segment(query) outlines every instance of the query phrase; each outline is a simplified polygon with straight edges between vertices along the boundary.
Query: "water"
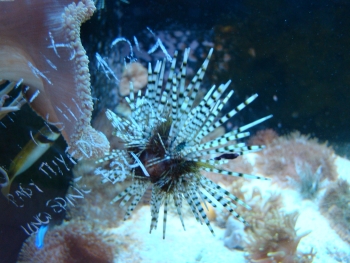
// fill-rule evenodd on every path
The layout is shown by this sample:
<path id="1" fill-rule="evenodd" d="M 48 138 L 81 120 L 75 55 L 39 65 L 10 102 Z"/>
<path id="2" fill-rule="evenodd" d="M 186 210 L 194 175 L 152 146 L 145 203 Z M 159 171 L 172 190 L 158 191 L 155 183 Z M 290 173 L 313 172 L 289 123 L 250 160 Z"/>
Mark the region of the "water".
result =
<path id="1" fill-rule="evenodd" d="M 317 253 L 312 262 L 349 262 L 349 228 L 346 205 L 349 199 L 346 182 L 349 169 L 348 156 L 348 89 L 347 84 L 349 25 L 349 4 L 343 1 L 320 1 L 316 3 L 297 1 L 277 1 L 266 3 L 259 1 L 178 1 L 174 2 L 150 1 L 106 1 L 104 9 L 98 11 L 81 29 L 81 39 L 90 61 L 89 65 L 94 106 L 93 126 L 104 133 L 110 141 L 112 149 L 120 149 L 122 143 L 111 134 L 112 129 L 104 113 L 107 108 L 126 118 L 131 113 L 118 87 L 122 78 L 126 79 L 126 91 L 130 80 L 139 81 L 146 70 L 140 69 L 140 75 L 123 75 L 125 65 L 136 60 L 147 69 L 149 61 L 154 69 L 157 60 L 166 60 L 165 80 L 175 51 L 179 51 L 176 67 L 180 68 L 185 48 L 190 46 L 186 83 L 194 76 L 212 47 L 213 55 L 194 104 L 198 104 L 212 86 L 232 81 L 223 97 L 231 90 L 235 92 L 221 110 L 226 113 L 253 94 L 258 93 L 259 97 L 238 115 L 223 124 L 218 136 L 273 113 L 273 118 L 249 129 L 252 136 L 259 130 L 272 129 L 278 134 L 256 135 L 254 144 L 266 144 L 268 148 L 259 153 L 249 154 L 236 158 L 223 151 L 220 156 L 228 161 L 224 168 L 233 171 L 267 177 L 272 181 L 244 179 L 233 180 L 229 175 L 206 174 L 210 179 L 227 189 L 253 208 L 250 212 L 240 206 L 236 211 L 252 226 L 236 227 L 228 217 L 228 213 L 218 204 L 216 210 L 209 206 L 207 214 L 216 236 L 212 235 L 205 224 L 199 225 L 184 196 L 182 215 L 186 231 L 184 231 L 176 206 L 171 201 L 167 207 L 166 237 L 163 241 L 164 206 L 160 207 L 158 228 L 149 233 L 152 218 L 150 200 L 155 200 L 150 190 L 145 189 L 145 195 L 127 221 L 122 221 L 129 204 L 120 209 L 119 204 L 109 202 L 138 180 L 128 179 L 119 183 L 113 180 L 121 170 L 136 170 L 135 175 L 146 180 L 159 170 L 174 171 L 173 179 L 189 167 L 166 160 L 147 166 L 146 162 L 152 163 L 189 147 L 193 141 L 181 143 L 171 151 L 166 139 L 167 133 L 158 132 L 153 140 L 156 149 L 169 149 L 156 157 L 153 150 L 137 157 L 128 153 L 113 159 L 114 163 L 76 162 L 66 151 L 67 144 L 61 136 L 43 156 L 12 183 L 9 201 L 1 196 L 1 239 L 0 262 L 17 262 L 23 242 L 27 239 L 26 254 L 22 254 L 23 262 L 49 262 L 40 256 L 62 246 L 69 247 L 69 262 L 169 262 L 208 262 L 242 262 L 265 257 L 253 250 L 264 243 L 262 236 L 271 234 L 266 230 L 271 229 L 280 234 L 275 248 L 267 248 L 270 257 L 280 260 L 292 259 L 296 262 L 311 262 L 312 254 Z M 26 104 L 18 111 L 3 118 L 0 125 L 1 165 L 7 171 L 12 161 L 36 132 L 45 124 Z M 43 240 L 43 248 L 35 247 L 36 230 L 47 223 L 50 227 Z M 43 70 L 34 58 L 32 62 L 48 80 L 56 69 Z M 97 166 L 107 170 L 114 169 L 118 172 L 108 177 L 94 172 Z M 316 142 L 304 137 L 282 137 L 294 131 L 320 139 Z M 327 198 L 335 187 L 340 194 L 331 201 Z M 16 97 L 19 90 L 13 90 L 4 105 Z M 96 53 L 105 61 L 108 68 L 103 69 Z M 130 151 L 138 155 L 142 148 L 135 147 Z M 145 134 L 152 134 L 150 127 L 143 127 Z M 299 248 L 283 245 L 287 240 Z M 50 45 L 50 38 L 47 33 L 43 38 Z M 111 46 L 114 39 L 126 39 Z M 0 78 L 4 69 L 4 65 L 0 63 Z M 50 256 L 52 262 L 64 262 Z M 199 200 L 206 211 L 202 195 Z M 249 146 L 251 141 L 244 139 L 237 142 L 246 142 Z M 4 7 L 12 2 L 0 2 Z M 145 142 L 132 138 L 140 145 Z M 163 123 L 165 117 L 156 115 Z M 302 254 L 310 256 L 302 261 Z M 135 130 L 136 124 L 127 123 Z M 74 124 L 73 116 L 66 113 Z M 29 53 L 34 57 L 43 54 Z M 5 30 L 0 25 L 0 34 Z M 3 44 L 0 38 L 0 52 Z"/>

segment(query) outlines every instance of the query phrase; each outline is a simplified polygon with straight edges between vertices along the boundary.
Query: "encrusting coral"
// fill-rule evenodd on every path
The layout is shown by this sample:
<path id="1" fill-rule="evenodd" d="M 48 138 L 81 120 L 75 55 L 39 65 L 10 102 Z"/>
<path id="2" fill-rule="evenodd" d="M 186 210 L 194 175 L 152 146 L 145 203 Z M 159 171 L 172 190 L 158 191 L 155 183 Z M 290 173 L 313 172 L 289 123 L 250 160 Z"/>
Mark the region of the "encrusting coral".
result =
<path id="1" fill-rule="evenodd" d="M 36 235 L 33 235 L 24 243 L 20 253 L 18 263 L 37 263 L 41 262 L 50 263 L 110 263 L 114 262 L 116 251 L 115 245 L 108 242 L 108 236 L 104 236 L 103 232 L 99 229 L 94 228 L 91 224 L 83 221 L 75 221 L 62 224 L 61 226 L 56 226 L 52 229 L 48 230 L 44 239 L 44 246 L 39 250 L 35 243 Z"/>
<path id="2" fill-rule="evenodd" d="M 93 104 L 90 89 L 90 76 L 88 66 L 88 58 L 80 40 L 80 25 L 92 16 L 95 9 L 93 0 L 64 0 L 60 1 L 42 0 L 34 0 L 32 1 L 2 1 L 0 11 L 0 78 L 15 82 L 23 78 L 23 84 L 28 86 L 23 89 L 23 94 L 34 111 L 49 123 L 54 125 L 58 128 L 69 145 L 68 152 L 76 158 L 86 157 L 85 158 L 101 156 L 109 150 L 109 144 L 105 136 L 91 127 L 90 123 Z"/>
<path id="3" fill-rule="evenodd" d="M 273 180 L 279 183 L 283 186 L 289 186 L 296 187 L 304 198 L 311 198 L 315 197 L 318 191 L 320 183 L 324 180 L 334 181 L 338 176 L 335 165 L 335 156 L 334 152 L 331 148 L 327 147 L 326 143 L 321 144 L 315 139 L 310 139 L 309 136 L 302 135 L 298 132 L 293 132 L 292 134 L 274 139 L 271 143 L 267 144 L 265 149 L 259 153 L 256 163 L 260 173 L 273 178 Z"/>
<path id="4" fill-rule="evenodd" d="M 107 184 L 102 184 L 100 177 L 95 176 L 93 172 L 96 167 L 95 163 L 89 160 L 84 160 L 75 165 L 73 172 L 75 180 L 79 180 L 76 184 L 69 188 L 67 195 L 77 195 L 76 187 L 80 190 L 80 186 L 84 186 L 84 189 L 88 189 L 89 193 L 85 194 L 83 198 L 78 198 L 74 199 L 74 203 L 67 203 L 68 209 L 68 216 L 71 218 L 89 222 L 102 227 L 117 227 L 122 223 L 125 212 L 125 208 L 119 207 L 114 207 L 112 208 L 109 202 L 114 197 L 123 191 L 126 186 L 130 185 L 129 181 L 122 182 L 117 185 Z"/>
<path id="5" fill-rule="evenodd" d="M 323 215 L 329 219 L 331 227 L 335 230 L 342 239 L 349 243 L 350 243 L 350 184 L 346 181 L 341 179 L 335 183 L 329 186 L 327 190 L 320 203 L 320 210 Z"/>

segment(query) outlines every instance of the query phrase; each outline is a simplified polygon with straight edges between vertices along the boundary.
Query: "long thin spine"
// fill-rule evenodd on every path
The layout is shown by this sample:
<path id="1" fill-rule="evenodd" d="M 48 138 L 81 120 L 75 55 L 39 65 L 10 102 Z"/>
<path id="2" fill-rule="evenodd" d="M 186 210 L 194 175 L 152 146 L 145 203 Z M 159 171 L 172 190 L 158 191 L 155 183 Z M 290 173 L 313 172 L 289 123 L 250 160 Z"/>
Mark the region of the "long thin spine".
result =
<path id="1" fill-rule="evenodd" d="M 228 120 L 238 113 L 238 112 L 242 110 L 248 105 L 255 100 L 258 96 L 257 94 L 254 94 L 242 103 L 238 105 L 235 109 L 232 110 L 217 121 L 209 128 L 209 132 L 211 132 L 215 129 L 223 124 Z"/>
<path id="2" fill-rule="evenodd" d="M 163 239 L 165 239 L 166 227 L 167 219 L 168 205 L 169 197 L 170 196 L 166 195 L 164 203 L 164 208 L 163 223 Z"/>
<path id="3" fill-rule="evenodd" d="M 202 222 L 197 211 L 196 206 L 195 206 L 191 197 L 189 193 L 188 188 L 183 194 L 185 198 L 185 199 L 189 205 L 194 216 L 195 216 L 196 220 L 202 224 Z"/>
<path id="4" fill-rule="evenodd" d="M 166 89 L 169 89 L 173 84 L 173 79 L 177 79 L 173 77 L 175 73 L 176 62 L 177 60 L 178 51 L 175 51 L 174 54 L 171 65 L 169 72 L 169 73 L 166 85 Z"/>
<path id="5" fill-rule="evenodd" d="M 161 206 L 164 195 L 164 194 L 160 192 L 160 189 L 153 187 L 152 190 L 150 206 L 151 205 L 151 217 L 150 234 L 152 230 L 157 228 L 158 218 L 160 206 Z"/>
<path id="6" fill-rule="evenodd" d="M 149 183 L 144 183 L 139 182 L 139 185 L 142 186 L 137 189 L 139 190 L 134 192 L 136 192 L 136 194 L 128 208 L 125 214 L 124 219 L 125 220 L 126 220 L 130 217 L 131 213 L 132 213 L 144 194 L 148 187 Z"/>
<path id="7" fill-rule="evenodd" d="M 179 94 L 183 94 L 184 97 L 186 97 L 185 88 L 186 75 L 187 67 L 187 62 L 190 51 L 190 48 L 186 48 L 184 53 L 183 60 L 183 61 L 180 68 L 180 79 L 178 83 L 179 83 L 179 87 L 178 88 Z M 181 95 L 179 102 L 177 102 L 181 104 L 183 102 L 183 98 Z"/>
<path id="8" fill-rule="evenodd" d="M 173 79 L 172 84 L 172 91 L 171 95 L 172 105 L 172 114 L 171 116 L 174 121 L 178 113 L 178 104 L 177 100 L 178 100 L 176 83 L 176 79 Z M 172 137 L 172 134 L 169 134 L 169 137 Z"/>
<path id="9" fill-rule="evenodd" d="M 155 83 L 155 79 L 153 73 L 151 63 L 149 63 L 148 66 L 148 80 L 147 89 L 145 94 L 145 98 L 147 101 L 151 101 L 153 97 L 153 92 Z"/>
<path id="10" fill-rule="evenodd" d="M 153 108 L 156 107 L 156 104 L 159 99 L 160 95 L 160 92 L 158 88 L 157 87 L 157 81 L 159 74 L 160 70 L 161 72 L 161 68 L 162 64 L 161 61 L 157 61 L 155 68 L 153 72 L 152 80 L 153 86 L 151 86 L 150 99 L 149 103 L 150 103 Z M 159 91 L 159 95 L 158 93 Z"/>
<path id="11" fill-rule="evenodd" d="M 118 201 L 124 197 L 125 196 L 129 194 L 129 192 L 133 191 L 131 190 L 133 187 L 134 186 L 130 186 L 127 188 L 113 199 L 110 202 L 110 204 L 112 204 Z"/>
<path id="12" fill-rule="evenodd" d="M 186 230 L 181 211 L 182 205 L 182 199 L 181 195 L 174 195 L 173 200 L 174 198 L 174 204 L 176 208 L 178 214 L 182 225 L 184 230 Z"/>
<path id="13" fill-rule="evenodd" d="M 184 150 L 183 153 L 188 158 L 195 158 L 201 156 L 209 155 L 213 155 L 222 153 L 236 153 L 240 155 L 241 155 L 246 152 L 252 152 L 257 151 L 263 147 L 261 146 L 245 146 L 245 143 L 237 143 L 239 144 L 224 145 L 218 148 L 206 150 L 205 148 L 203 149 L 202 150 L 200 146 L 186 150 L 186 153 Z"/>
<path id="14" fill-rule="evenodd" d="M 196 143 L 200 143 L 200 142 L 205 135 L 205 131 L 208 131 L 210 126 L 211 126 L 221 111 L 224 106 L 227 102 L 234 92 L 231 90 L 225 97 L 222 101 L 218 103 L 217 107 L 212 109 L 205 123 L 202 124 L 199 128 L 197 132 L 198 133 L 193 134 L 192 139 L 193 137 Z M 228 87 L 231 81 L 229 81 L 224 85 L 227 87 Z"/>
<path id="15" fill-rule="evenodd" d="M 240 177 L 250 179 L 266 180 L 270 180 L 269 179 L 264 177 L 247 174 L 245 173 L 233 172 L 220 169 L 212 168 L 201 168 L 204 170 L 208 172 L 216 173 L 218 174 L 227 175 L 235 177 Z"/>
<path id="16" fill-rule="evenodd" d="M 193 201 L 194 205 L 196 208 L 198 212 L 201 216 L 201 217 L 209 229 L 212 234 L 215 235 L 210 223 L 204 210 L 198 198 L 198 197 L 194 189 L 194 191 L 191 191 L 191 197 Z"/>

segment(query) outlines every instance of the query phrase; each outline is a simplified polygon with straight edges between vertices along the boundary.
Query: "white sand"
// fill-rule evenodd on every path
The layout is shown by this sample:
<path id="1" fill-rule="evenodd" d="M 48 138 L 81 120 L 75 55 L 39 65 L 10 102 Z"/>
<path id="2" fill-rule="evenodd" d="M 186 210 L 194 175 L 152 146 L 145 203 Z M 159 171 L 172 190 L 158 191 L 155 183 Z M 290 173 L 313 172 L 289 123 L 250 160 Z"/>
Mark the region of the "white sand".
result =
<path id="1" fill-rule="evenodd" d="M 184 220 L 185 222 L 186 231 L 184 231 L 178 216 L 173 213 L 169 213 L 167 219 L 167 228 L 165 241 L 162 239 L 163 225 L 161 212 L 159 217 L 158 228 L 149 235 L 149 229 L 151 218 L 149 206 L 144 206 L 132 215 L 132 218 L 126 221 L 119 227 L 112 230 L 115 234 L 125 236 L 124 242 L 128 244 L 125 249 L 121 249 L 118 262 L 137 262 L 154 263 L 177 262 L 181 263 L 204 262 L 218 263 L 233 262 L 237 263 L 245 262 L 244 256 L 244 252 L 229 249 L 224 246 L 223 240 L 225 229 L 220 228 L 213 223 L 212 226 L 215 232 L 215 237 L 211 234 L 206 225 L 200 225 L 193 216 L 186 216 Z M 302 200 L 297 191 L 283 189 L 282 194 L 284 199 L 285 207 L 284 211 L 289 212 L 297 210 L 301 212 L 296 225 L 299 234 L 309 231 L 313 231 L 301 240 L 298 247 L 298 251 L 308 253 L 312 247 L 317 253 L 314 263 L 320 263 L 347 262 L 334 260 L 334 255 L 329 255 L 336 253 L 350 255 L 350 245 L 342 240 L 330 226 L 326 218 L 321 215 L 318 210 L 318 202 L 320 198 L 313 201 L 307 200 Z M 338 157 L 336 161 L 340 178 L 347 178 L 350 170 L 350 161 L 342 158 Z M 269 182 L 254 181 L 251 185 L 258 186 L 264 194 L 264 192 L 280 192 L 281 190 L 275 185 L 273 185 Z"/>
<path id="2" fill-rule="evenodd" d="M 133 252 L 138 258 L 134 261 L 125 261 L 130 255 L 126 250 L 124 256 L 122 253 L 120 262 L 143 262 L 147 263 L 184 262 L 232 262 L 233 255 L 238 262 L 244 262 L 243 252 L 230 250 L 223 245 L 223 238 L 225 230 L 217 227 L 213 225 L 215 233 L 215 237 L 211 234 L 206 225 L 199 225 L 193 216 L 186 217 L 185 222 L 186 231 L 183 230 L 181 223 L 177 215 L 173 214 L 168 214 L 166 238 L 162 240 L 163 226 L 162 222 L 158 222 L 158 228 L 149 235 L 149 227 L 151 218 L 149 206 L 144 206 L 133 216 L 132 220 L 128 220 L 121 226 L 115 230 L 123 235 L 129 235 L 134 240 L 133 245 L 135 245 Z M 164 218 L 161 212 L 160 218 Z"/>

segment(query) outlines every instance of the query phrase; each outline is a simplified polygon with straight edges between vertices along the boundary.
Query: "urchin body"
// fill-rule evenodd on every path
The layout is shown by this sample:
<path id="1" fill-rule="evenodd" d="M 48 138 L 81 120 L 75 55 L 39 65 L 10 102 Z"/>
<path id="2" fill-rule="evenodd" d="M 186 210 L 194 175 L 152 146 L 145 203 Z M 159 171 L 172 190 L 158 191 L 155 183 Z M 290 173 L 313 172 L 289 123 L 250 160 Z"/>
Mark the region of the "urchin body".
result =
<path id="1" fill-rule="evenodd" d="M 208 142 L 204 142 L 203 138 L 208 135 L 236 114 L 257 97 L 255 94 L 223 116 L 219 116 L 222 109 L 232 95 L 233 90 L 224 95 L 231 81 L 216 87 L 212 87 L 198 105 L 194 105 L 195 100 L 211 56 L 212 50 L 189 85 L 185 88 L 186 68 L 189 50 L 186 48 L 179 74 L 175 74 L 176 53 L 172 62 L 167 83 L 163 89 L 164 63 L 158 62 L 153 72 L 150 65 L 148 71 L 148 86 L 143 96 L 140 90 L 135 97 L 131 83 L 131 96 L 126 98 L 132 112 L 130 117 L 121 117 L 108 110 L 106 114 L 115 128 L 115 134 L 124 141 L 125 149 L 114 150 L 99 162 L 111 160 L 109 169 L 98 168 L 95 173 L 102 176 L 104 182 L 110 181 L 114 183 L 121 181 L 128 177 L 132 177 L 132 184 L 114 199 L 112 203 L 121 200 L 120 206 L 123 206 L 130 201 L 125 217 L 127 219 L 148 188 L 152 187 L 152 192 L 150 204 L 152 217 L 150 231 L 157 226 L 160 206 L 164 205 L 163 231 L 163 239 L 165 235 L 167 211 L 169 202 L 173 201 L 181 221 L 184 227 L 181 211 L 183 198 L 188 203 L 198 222 L 204 221 L 213 234 L 212 228 L 201 203 L 209 202 L 215 207 L 215 203 L 219 202 L 239 220 L 246 223 L 234 210 L 237 204 L 250 208 L 232 194 L 202 175 L 202 171 L 212 172 L 225 175 L 261 179 L 260 177 L 224 170 L 221 166 L 228 159 L 233 159 L 240 155 L 259 150 L 263 146 L 247 146 L 243 143 L 236 143 L 236 140 L 249 136 L 247 129 L 271 117 L 265 117 L 226 133 Z"/>

